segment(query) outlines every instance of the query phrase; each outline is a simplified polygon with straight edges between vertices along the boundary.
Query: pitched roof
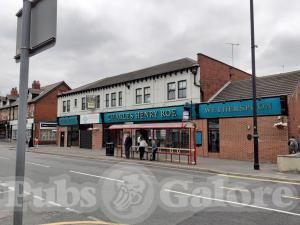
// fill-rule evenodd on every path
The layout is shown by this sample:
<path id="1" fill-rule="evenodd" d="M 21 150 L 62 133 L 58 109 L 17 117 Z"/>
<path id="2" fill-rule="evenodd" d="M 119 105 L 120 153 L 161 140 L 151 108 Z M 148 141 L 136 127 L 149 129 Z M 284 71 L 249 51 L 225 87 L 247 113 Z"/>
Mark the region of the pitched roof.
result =
<path id="1" fill-rule="evenodd" d="M 28 103 L 33 103 L 39 100 L 49 93 L 57 87 L 66 82 L 63 81 L 62 81 L 49 85 L 41 87 L 40 92 L 39 90 L 39 95 L 36 97 L 30 100 L 28 100 Z M 17 100 L 8 106 L 1 107 L 3 108 L 7 108 L 15 106 L 18 106 L 19 102 L 18 98 Z M 32 91 L 33 89 L 30 88 L 27 90 Z M 37 89 L 34 89 L 34 91 L 35 90 Z"/>
<path id="2" fill-rule="evenodd" d="M 196 66 L 198 62 L 194 60 L 189 58 L 183 58 L 178 60 L 177 60 L 157 65 L 139 70 L 122 74 L 116 76 L 108 77 L 104 78 L 92 83 L 82 86 L 61 94 L 62 95 L 70 94 L 83 91 L 109 86 L 113 85 L 132 81 L 145 78 L 168 73 L 178 71 Z"/>
<path id="3" fill-rule="evenodd" d="M 256 83 L 257 89 L 257 97 L 285 96 L 293 94 L 297 86 L 300 82 L 300 70 L 291 72 L 272 75 L 267 76 L 257 77 Z M 232 81 L 223 88 L 211 101 L 212 102 L 227 101 L 231 100 L 248 99 L 252 99 L 252 80 Z"/>
<path id="4" fill-rule="evenodd" d="M 54 89 L 64 83 L 66 82 L 63 81 L 62 81 L 49 85 L 41 87 L 41 91 L 42 90 L 37 97 L 34 98 L 30 101 L 28 102 L 35 102 L 42 98 Z"/>

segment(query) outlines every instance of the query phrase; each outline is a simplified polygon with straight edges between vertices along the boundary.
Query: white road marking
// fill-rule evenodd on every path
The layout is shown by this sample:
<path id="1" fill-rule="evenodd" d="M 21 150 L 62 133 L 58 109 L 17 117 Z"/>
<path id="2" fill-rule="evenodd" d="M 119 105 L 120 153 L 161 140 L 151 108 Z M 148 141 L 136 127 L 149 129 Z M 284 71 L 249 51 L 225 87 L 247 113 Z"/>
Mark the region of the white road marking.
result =
<path id="1" fill-rule="evenodd" d="M 220 187 L 218 188 L 225 189 L 235 191 L 245 192 L 249 192 L 249 190 L 240 188 L 239 188 L 225 187 Z"/>
<path id="2" fill-rule="evenodd" d="M 0 155 L 0 159 L 9 160 L 10 160 L 10 159 L 6 157 L 1 157 Z"/>
<path id="3" fill-rule="evenodd" d="M 282 197 L 284 198 L 295 199 L 296 200 L 300 200 L 300 197 L 288 196 L 283 195 Z"/>
<path id="4" fill-rule="evenodd" d="M 123 183 L 125 182 L 124 180 L 120 180 L 107 177 L 100 176 L 86 173 L 75 171 L 71 170 L 68 172 L 82 175 L 84 175 L 97 178 L 101 179 L 112 180 L 110 181 L 115 181 Z"/>
<path id="5" fill-rule="evenodd" d="M 40 200 L 41 201 L 45 201 L 45 199 L 39 196 L 35 195 L 33 195 L 34 198 Z"/>
<path id="6" fill-rule="evenodd" d="M 53 201 L 49 201 L 46 203 L 48 203 L 55 206 L 62 207 L 62 205 Z"/>
<path id="7" fill-rule="evenodd" d="M 50 166 L 42 164 L 30 162 L 26 162 L 26 164 L 34 165 L 37 166 L 46 168 L 50 168 Z"/>
<path id="8" fill-rule="evenodd" d="M 280 213 L 285 214 L 296 216 L 299 216 L 300 218 L 300 214 L 287 211 L 264 207 L 248 204 L 237 202 L 230 201 L 228 200 L 212 198 L 203 196 L 186 193 L 173 190 L 168 189 L 164 189 L 164 191 L 168 192 L 173 193 L 184 195 L 186 196 L 199 198 L 203 199 L 210 200 L 218 202 L 222 202 L 232 204 L 243 206 L 247 207 L 260 209 L 270 211 L 276 212 Z"/>
<path id="9" fill-rule="evenodd" d="M 73 212 L 79 214 L 81 214 L 81 212 L 77 210 L 70 208 L 64 208 L 68 211 Z"/>

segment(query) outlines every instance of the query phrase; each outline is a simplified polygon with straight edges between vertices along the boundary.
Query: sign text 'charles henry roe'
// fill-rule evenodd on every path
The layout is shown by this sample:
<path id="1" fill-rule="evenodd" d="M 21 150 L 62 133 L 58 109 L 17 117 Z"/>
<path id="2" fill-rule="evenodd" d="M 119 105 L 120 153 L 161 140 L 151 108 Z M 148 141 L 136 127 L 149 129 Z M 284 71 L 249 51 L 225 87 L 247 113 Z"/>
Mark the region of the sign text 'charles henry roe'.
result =
<path id="1" fill-rule="evenodd" d="M 164 108 L 159 108 L 151 109 L 139 110 L 120 112 L 105 113 L 104 116 L 104 122 L 107 123 L 128 122 L 147 121 L 151 121 L 172 120 L 180 120 L 182 119 L 183 107 L 168 107 Z"/>

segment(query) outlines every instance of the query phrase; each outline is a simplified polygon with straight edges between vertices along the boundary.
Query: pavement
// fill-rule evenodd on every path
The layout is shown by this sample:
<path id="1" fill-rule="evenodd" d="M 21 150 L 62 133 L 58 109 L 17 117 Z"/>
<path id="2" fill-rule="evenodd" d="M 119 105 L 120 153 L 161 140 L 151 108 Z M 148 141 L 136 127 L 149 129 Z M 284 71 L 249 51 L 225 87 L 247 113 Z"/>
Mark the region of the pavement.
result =
<path id="1" fill-rule="evenodd" d="M 201 171 L 204 171 L 212 173 L 229 175 L 234 176 L 245 176 L 251 178 L 255 178 L 268 179 L 291 182 L 300 182 L 300 173 L 283 173 L 278 171 L 277 164 L 263 163 L 260 164 L 260 171 L 253 170 L 253 162 L 247 161 L 228 160 L 224 159 L 201 157 L 197 157 L 197 165 L 188 165 L 183 160 L 182 163 L 171 163 L 165 160 L 163 154 L 159 162 L 147 161 L 141 161 L 134 159 L 135 162 L 149 165 L 158 165 L 174 168 L 178 168 Z M 87 158 L 92 159 L 105 160 L 128 161 L 128 159 L 117 157 L 105 156 L 105 149 L 99 150 L 81 149 L 77 147 L 65 148 L 67 147 L 47 146 L 39 146 L 39 148 L 31 151 L 42 154 L 49 154 L 66 156 L 75 157 Z M 11 145 L 11 148 L 14 149 L 14 145 Z M 131 158 L 129 161 L 133 161 Z"/>
<path id="2" fill-rule="evenodd" d="M 235 176 L 202 170 L 189 169 L 188 165 L 168 164 L 164 162 L 157 162 L 129 160 L 113 157 L 100 156 L 99 153 L 89 150 L 69 149 L 68 155 L 54 152 L 67 150 L 47 146 L 52 152 L 41 146 L 37 152 L 26 152 L 26 157 L 23 225 L 36 225 L 49 224 L 53 225 L 74 224 L 99 224 L 178 225 L 213 225 L 217 224 L 230 225 L 261 225 L 279 225 L 283 224 L 288 225 L 300 224 L 300 183 L 243 176 Z M 14 174 L 15 164 L 15 149 L 13 145 L 0 143 L 0 225 L 12 225 L 13 221 Z M 90 151 L 90 158 L 80 156 L 78 151 Z"/>

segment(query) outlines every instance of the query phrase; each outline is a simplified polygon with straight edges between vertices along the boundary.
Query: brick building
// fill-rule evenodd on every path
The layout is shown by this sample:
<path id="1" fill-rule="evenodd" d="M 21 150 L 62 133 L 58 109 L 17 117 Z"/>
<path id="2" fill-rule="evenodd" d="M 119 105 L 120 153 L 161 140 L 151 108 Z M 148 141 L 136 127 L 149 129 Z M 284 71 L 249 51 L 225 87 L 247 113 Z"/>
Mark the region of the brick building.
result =
<path id="1" fill-rule="evenodd" d="M 33 81 L 32 87 L 28 89 L 27 124 L 27 138 L 29 141 L 30 137 L 38 137 L 41 144 L 55 143 L 56 139 L 56 128 L 57 124 L 56 120 L 57 114 L 57 94 L 70 90 L 70 87 L 63 81 L 49 85 L 45 86 L 41 86 L 39 81 Z M 5 97 L 0 97 L 0 138 L 4 139 L 17 139 L 18 109 L 18 93 L 17 88 L 12 88 L 11 93 Z"/>
<path id="2" fill-rule="evenodd" d="M 101 149 L 107 141 L 112 141 L 117 145 L 122 146 L 123 135 L 109 130 L 112 125 L 136 124 L 142 127 L 143 125 L 147 126 L 155 123 L 159 126 L 172 127 L 177 125 L 182 122 L 185 105 L 189 105 L 191 109 L 196 109 L 199 103 L 210 98 L 229 81 L 252 78 L 249 74 L 203 54 L 198 54 L 198 59 L 194 60 L 189 58 L 185 58 L 161 64 L 135 71 L 106 78 L 100 80 L 66 92 L 59 95 L 58 100 L 58 145 L 63 146 L 78 146 L 82 148 Z M 181 135 L 182 139 L 187 137 L 186 133 L 177 129 L 162 129 L 156 134 L 161 138 L 160 143 L 166 147 L 175 145 L 178 141 L 176 138 Z M 135 143 L 137 137 L 142 133 L 146 138 L 154 131 L 149 129 L 136 129 L 132 135 Z M 190 117 L 196 119 L 196 112 L 191 110 Z M 185 146 L 189 147 L 189 138 Z"/>
<path id="3" fill-rule="evenodd" d="M 224 85 L 224 87 L 211 97 L 207 103 L 200 104 L 199 108 L 200 120 L 196 121 L 199 131 L 202 131 L 203 137 L 202 146 L 198 148 L 198 154 L 207 157 L 213 157 L 238 160 L 253 160 L 253 142 L 250 136 L 253 132 L 252 121 L 252 85 L 251 80 L 245 80 L 241 81 L 231 81 Z M 276 162 L 278 154 L 288 154 L 288 140 L 292 135 L 300 142 L 300 71 L 286 73 L 261 77 L 257 77 L 258 115 L 259 148 L 260 160 L 263 162 Z"/>

